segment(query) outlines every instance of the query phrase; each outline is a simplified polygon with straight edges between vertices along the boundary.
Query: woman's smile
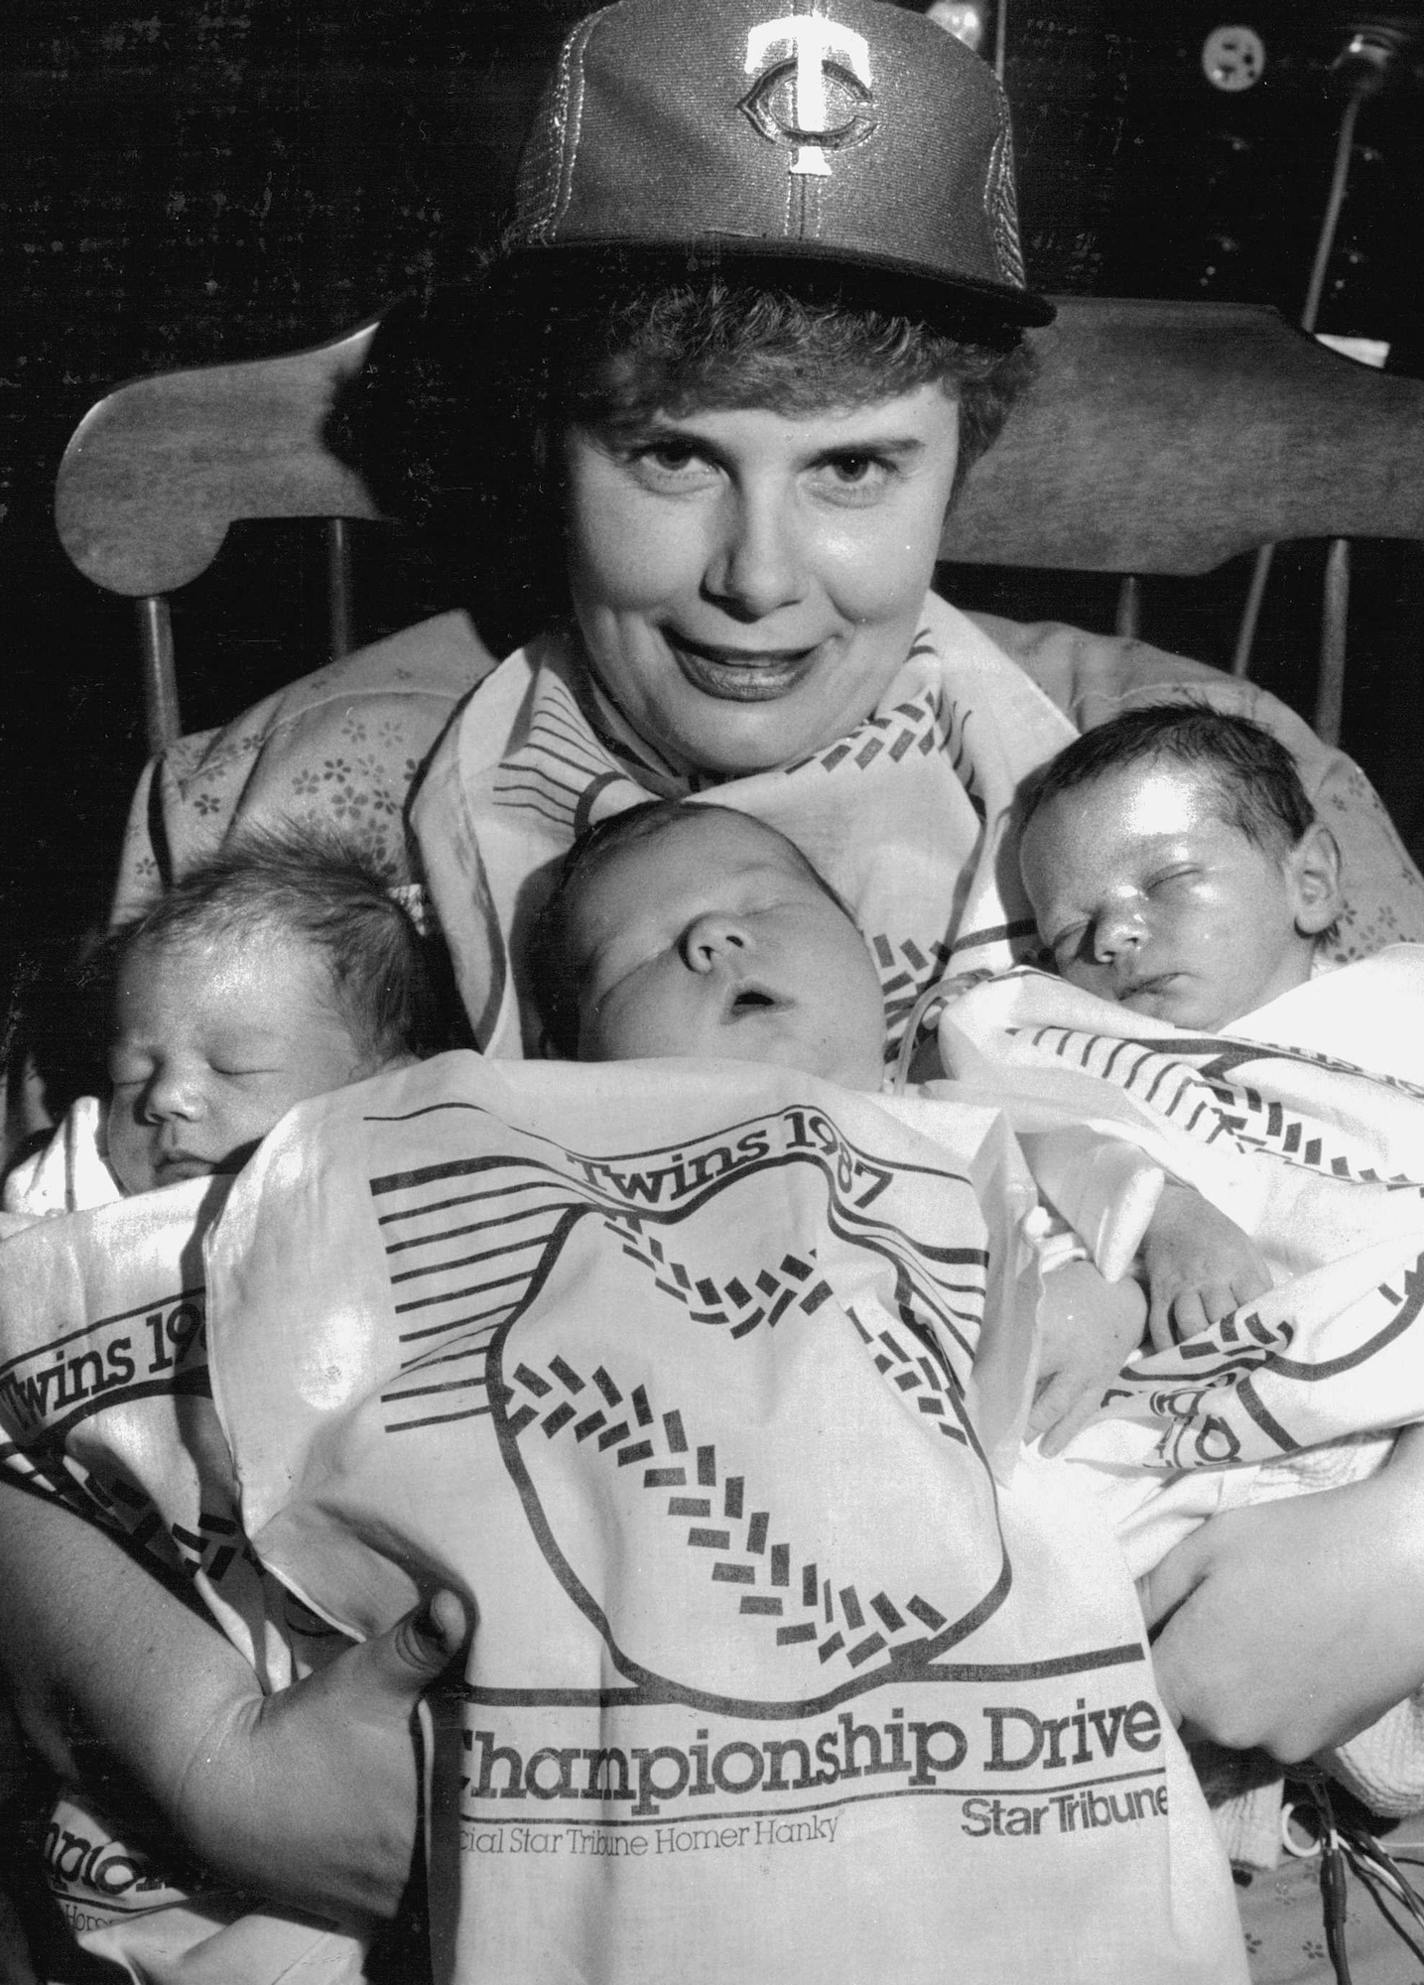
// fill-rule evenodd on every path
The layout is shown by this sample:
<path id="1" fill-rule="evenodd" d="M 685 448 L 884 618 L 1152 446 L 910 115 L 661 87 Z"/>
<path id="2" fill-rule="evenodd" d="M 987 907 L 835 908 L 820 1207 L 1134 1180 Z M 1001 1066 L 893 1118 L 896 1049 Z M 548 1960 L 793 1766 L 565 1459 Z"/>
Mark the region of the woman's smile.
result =
<path id="1" fill-rule="evenodd" d="M 710 696 L 746 702 L 776 699 L 788 693 L 814 665 L 820 644 L 798 649 L 762 650 L 720 648 L 690 640 L 687 636 L 669 633 L 664 637 L 682 675 L 692 686 Z"/>

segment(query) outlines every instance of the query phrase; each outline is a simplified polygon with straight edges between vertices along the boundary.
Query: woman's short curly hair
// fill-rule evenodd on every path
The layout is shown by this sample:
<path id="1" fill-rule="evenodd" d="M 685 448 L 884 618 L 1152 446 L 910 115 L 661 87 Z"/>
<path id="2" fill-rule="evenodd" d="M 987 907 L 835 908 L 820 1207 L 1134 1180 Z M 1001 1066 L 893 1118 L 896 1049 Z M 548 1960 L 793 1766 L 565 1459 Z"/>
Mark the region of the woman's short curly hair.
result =
<path id="1" fill-rule="evenodd" d="M 597 285 L 520 294 L 498 285 L 496 262 L 490 285 L 438 286 L 393 308 L 378 331 L 367 364 L 340 396 L 329 426 L 330 443 L 361 470 L 383 510 L 445 540 L 475 573 L 498 582 L 493 626 L 520 639 L 562 606 L 562 542 L 553 451 L 539 445 L 568 421 L 618 414 L 750 406 L 794 416 L 864 404 L 935 384 L 958 402 L 960 421 L 959 481 L 997 437 L 1010 408 L 1035 371 L 1034 355 L 1014 331 L 968 318 L 927 317 L 862 274 L 808 269 L 793 272 L 621 269 L 612 264 Z"/>
<path id="2" fill-rule="evenodd" d="M 897 396 L 933 383 L 958 402 L 961 411 L 960 476 L 996 438 L 1013 399 L 1033 370 L 1028 348 L 1019 342 L 1004 348 L 868 301 L 718 276 L 701 281 L 641 285 L 590 309 L 571 311 L 553 331 L 547 405 L 555 421 L 667 411 L 676 416 L 704 408 L 759 407 L 793 418 Z"/>

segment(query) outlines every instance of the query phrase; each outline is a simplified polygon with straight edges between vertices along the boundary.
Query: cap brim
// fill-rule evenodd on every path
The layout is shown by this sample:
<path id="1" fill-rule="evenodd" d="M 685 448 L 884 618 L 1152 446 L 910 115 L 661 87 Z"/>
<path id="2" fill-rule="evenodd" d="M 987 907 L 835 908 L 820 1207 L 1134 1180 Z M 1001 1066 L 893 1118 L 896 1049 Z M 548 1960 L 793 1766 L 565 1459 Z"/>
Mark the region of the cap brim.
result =
<path id="1" fill-rule="evenodd" d="M 783 281 L 855 304 L 919 317 L 951 333 L 992 342 L 1054 321 L 1055 308 L 1045 297 L 1015 286 L 950 275 L 893 258 L 865 255 L 850 259 L 817 243 L 772 241 L 759 237 L 720 235 L 693 241 L 630 243 L 612 238 L 508 249 L 490 266 L 481 285 L 489 293 L 504 292 L 511 302 L 521 294 L 557 305 L 559 291 L 565 283 L 575 284 L 578 296 L 633 280 L 681 280 L 693 272 L 747 267 L 762 273 L 779 272 Z"/>

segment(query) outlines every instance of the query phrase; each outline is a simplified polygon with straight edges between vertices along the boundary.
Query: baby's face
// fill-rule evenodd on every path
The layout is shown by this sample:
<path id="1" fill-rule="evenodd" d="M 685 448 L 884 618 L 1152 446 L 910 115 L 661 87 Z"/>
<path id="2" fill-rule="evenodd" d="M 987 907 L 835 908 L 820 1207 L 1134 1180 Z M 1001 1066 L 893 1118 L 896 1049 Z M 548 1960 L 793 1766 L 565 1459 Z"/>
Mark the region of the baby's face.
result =
<path id="1" fill-rule="evenodd" d="M 780 837 L 746 816 L 691 809 L 686 818 L 615 853 L 581 888 L 569 922 L 573 961 L 580 985 L 580 1059 L 600 1060 L 668 1056 L 714 1056 L 784 1065 L 864 1090 L 878 1089 L 883 1071 L 884 1013 L 880 984 L 861 934 Z"/>
<path id="2" fill-rule="evenodd" d="M 106 1136 L 110 1166 L 127 1193 L 240 1168 L 260 1140 L 294 1104 L 372 1072 L 332 1006 L 325 964 L 309 945 L 273 935 L 208 943 L 138 945 L 124 958 L 117 981 Z"/>
<path id="3" fill-rule="evenodd" d="M 1030 820 L 1021 848 L 1022 874 L 1039 929 L 1063 978 L 1086 990 L 1183 1028 L 1214 1032 L 1309 979 L 1316 937 L 1334 920 L 1340 905 L 1331 837 L 1315 828 L 1283 856 L 1258 846 L 1222 817 L 1222 800 L 1208 774 L 1172 762 L 1131 765 L 1048 801 Z"/>

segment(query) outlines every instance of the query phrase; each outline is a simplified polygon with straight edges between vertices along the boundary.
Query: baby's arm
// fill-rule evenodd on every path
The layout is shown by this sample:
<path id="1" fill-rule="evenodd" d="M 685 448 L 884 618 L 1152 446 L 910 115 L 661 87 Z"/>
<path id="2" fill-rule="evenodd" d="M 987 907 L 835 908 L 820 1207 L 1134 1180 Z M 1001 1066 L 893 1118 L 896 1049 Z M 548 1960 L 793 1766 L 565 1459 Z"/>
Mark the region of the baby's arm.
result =
<path id="1" fill-rule="evenodd" d="M 1168 1179 L 1143 1238 L 1141 1257 L 1148 1293 L 1147 1325 L 1154 1348 L 1163 1349 L 1210 1326 L 1240 1305 L 1268 1292 L 1273 1280 L 1257 1245 L 1237 1224 L 1189 1186 Z"/>
<path id="2" fill-rule="evenodd" d="M 1144 1235 L 1140 1257 L 1148 1294 L 1130 1277 L 1109 1283 L 1089 1261 L 1071 1261 L 1045 1273 L 1040 1322 L 1042 1344 L 1038 1387 L 1028 1423 L 1029 1438 L 1042 1435 L 1042 1453 L 1056 1455 L 1095 1412 L 1107 1387 L 1142 1339 L 1145 1322 L 1153 1346 L 1160 1349 L 1195 1333 L 1271 1288 L 1270 1271 L 1248 1235 L 1193 1188 L 1168 1179 Z"/>
<path id="3" fill-rule="evenodd" d="M 1046 1455 L 1057 1454 L 1096 1411 L 1109 1385 L 1142 1339 L 1147 1310 L 1144 1293 L 1131 1278 L 1109 1283 L 1090 1261 L 1074 1260 L 1045 1272 L 1040 1313 L 1041 1348 L 1038 1383 L 1027 1429 L 1029 1439 L 1042 1434 L 1041 1451 Z"/>

